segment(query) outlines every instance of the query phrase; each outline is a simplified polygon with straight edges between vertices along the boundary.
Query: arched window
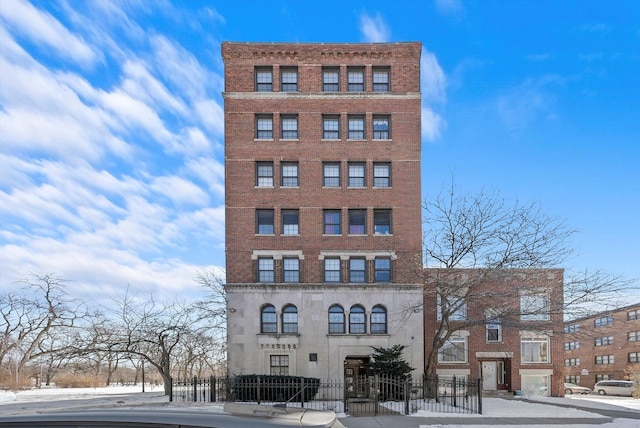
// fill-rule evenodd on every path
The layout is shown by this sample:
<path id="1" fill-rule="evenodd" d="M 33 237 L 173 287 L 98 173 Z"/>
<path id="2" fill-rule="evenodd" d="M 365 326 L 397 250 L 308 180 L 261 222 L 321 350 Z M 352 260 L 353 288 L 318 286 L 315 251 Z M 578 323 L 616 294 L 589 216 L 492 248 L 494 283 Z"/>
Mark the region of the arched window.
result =
<path id="1" fill-rule="evenodd" d="M 339 305 L 332 305 L 329 309 L 329 334 L 345 334 L 345 318 L 344 309 Z"/>
<path id="2" fill-rule="evenodd" d="M 285 333 L 294 334 L 298 332 L 298 312 L 296 306 L 292 305 L 287 305 L 283 308 L 282 317 L 282 332 Z"/>
<path id="3" fill-rule="evenodd" d="M 272 305 L 268 304 L 261 307 L 261 333 L 277 333 L 277 319 L 275 307 Z"/>
<path id="4" fill-rule="evenodd" d="M 371 334 L 387 334 L 387 313 L 386 309 L 381 305 L 377 305 L 372 308 L 371 318 L 370 321 L 371 325 L 370 328 Z"/>
<path id="5" fill-rule="evenodd" d="M 366 334 L 366 316 L 365 309 L 359 305 L 355 305 L 351 307 L 349 315 L 349 333 L 354 334 Z"/>

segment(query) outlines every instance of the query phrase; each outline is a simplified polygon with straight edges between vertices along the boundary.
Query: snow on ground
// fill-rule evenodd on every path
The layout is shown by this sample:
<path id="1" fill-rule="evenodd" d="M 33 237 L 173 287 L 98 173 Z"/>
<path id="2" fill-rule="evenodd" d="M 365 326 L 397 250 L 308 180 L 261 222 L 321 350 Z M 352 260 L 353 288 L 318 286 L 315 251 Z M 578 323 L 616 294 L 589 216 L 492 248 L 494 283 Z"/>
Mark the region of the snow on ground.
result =
<path id="1" fill-rule="evenodd" d="M 4 414 L 20 414 L 46 410 L 55 411 L 82 407 L 87 408 L 123 407 L 134 406 L 138 408 L 158 406 L 175 406 L 181 409 L 196 408 L 200 411 L 223 412 L 222 403 L 169 403 L 161 386 L 153 386 L 147 385 L 143 394 L 141 386 L 119 386 L 99 388 L 62 388 L 36 389 L 16 392 L 0 391 L 0 411 Z M 465 426 L 464 419 L 469 417 L 496 418 L 584 418 L 593 419 L 593 424 L 570 426 L 578 428 L 637 428 L 640 424 L 640 420 L 618 418 L 608 423 L 603 423 L 606 417 L 588 410 L 599 409 L 640 412 L 640 400 L 626 397 L 588 395 L 561 397 L 528 396 L 529 401 L 516 398 L 503 399 L 499 398 L 484 398 L 483 403 L 483 415 L 452 414 L 420 411 L 413 416 L 432 417 L 459 418 L 460 424 L 446 426 L 446 428 L 455 428 Z M 487 428 L 493 425 L 474 425 L 474 428 Z M 523 428 L 530 426 L 539 428 L 541 425 L 517 425 Z M 339 414 L 342 419 L 347 415 Z"/>

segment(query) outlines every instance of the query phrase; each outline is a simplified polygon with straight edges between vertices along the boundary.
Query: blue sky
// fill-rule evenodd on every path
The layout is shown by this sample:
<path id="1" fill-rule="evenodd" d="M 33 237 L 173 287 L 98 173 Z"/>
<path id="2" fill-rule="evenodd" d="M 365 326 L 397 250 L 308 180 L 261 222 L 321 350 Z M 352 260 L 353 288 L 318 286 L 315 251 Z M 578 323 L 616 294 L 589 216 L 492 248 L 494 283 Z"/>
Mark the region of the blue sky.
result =
<path id="1" fill-rule="evenodd" d="M 580 231 L 572 240 L 577 254 L 562 265 L 570 271 L 599 270 L 640 279 L 640 4 L 634 1 L 332 1 L 315 2 L 299 1 L 41 1 L 5 0 L 0 3 L 0 290 L 10 290 L 15 280 L 31 273 L 53 273 L 70 281 L 76 295 L 111 295 L 126 287 L 166 294 L 196 295 L 200 292 L 193 278 L 198 271 L 224 266 L 223 66 L 220 55 L 221 41 L 338 42 L 420 41 L 423 45 L 421 86 L 423 97 L 423 197 L 435 196 L 453 174 L 460 190 L 474 192 L 484 187 L 525 202 L 537 201 L 549 215 L 566 219 L 567 225 Z"/>

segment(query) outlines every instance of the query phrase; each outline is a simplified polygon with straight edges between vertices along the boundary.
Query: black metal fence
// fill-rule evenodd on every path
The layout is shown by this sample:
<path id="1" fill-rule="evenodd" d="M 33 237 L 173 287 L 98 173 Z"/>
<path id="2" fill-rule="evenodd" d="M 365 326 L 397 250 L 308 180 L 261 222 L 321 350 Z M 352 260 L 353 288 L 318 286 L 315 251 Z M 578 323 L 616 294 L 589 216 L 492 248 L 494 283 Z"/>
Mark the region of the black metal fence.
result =
<path id="1" fill-rule="evenodd" d="M 482 397 L 480 380 L 468 381 L 466 377 L 424 377 L 417 379 L 405 379 L 377 375 L 375 376 L 363 376 L 358 379 L 359 385 L 347 384 L 339 380 L 322 380 L 314 382 L 304 378 L 296 378 L 274 381 L 268 376 L 256 376 L 250 379 L 243 377 L 240 382 L 238 377 L 218 377 L 181 379 L 172 379 L 172 387 L 170 397 L 171 402 L 244 402 L 328 410 L 353 416 L 370 415 L 414 414 L 422 410 L 437 413 L 459 413 L 482 414 Z"/>

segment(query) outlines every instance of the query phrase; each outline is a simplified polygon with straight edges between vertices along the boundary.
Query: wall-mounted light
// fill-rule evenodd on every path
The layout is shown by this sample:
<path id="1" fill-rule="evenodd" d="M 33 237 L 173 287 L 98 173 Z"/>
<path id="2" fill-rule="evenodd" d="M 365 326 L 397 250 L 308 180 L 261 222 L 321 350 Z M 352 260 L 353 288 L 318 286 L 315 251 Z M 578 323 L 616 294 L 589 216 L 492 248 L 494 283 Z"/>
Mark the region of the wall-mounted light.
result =
<path id="1" fill-rule="evenodd" d="M 229 311 L 233 313 L 237 312 L 236 311 L 236 309 L 234 308 L 230 308 Z"/>

